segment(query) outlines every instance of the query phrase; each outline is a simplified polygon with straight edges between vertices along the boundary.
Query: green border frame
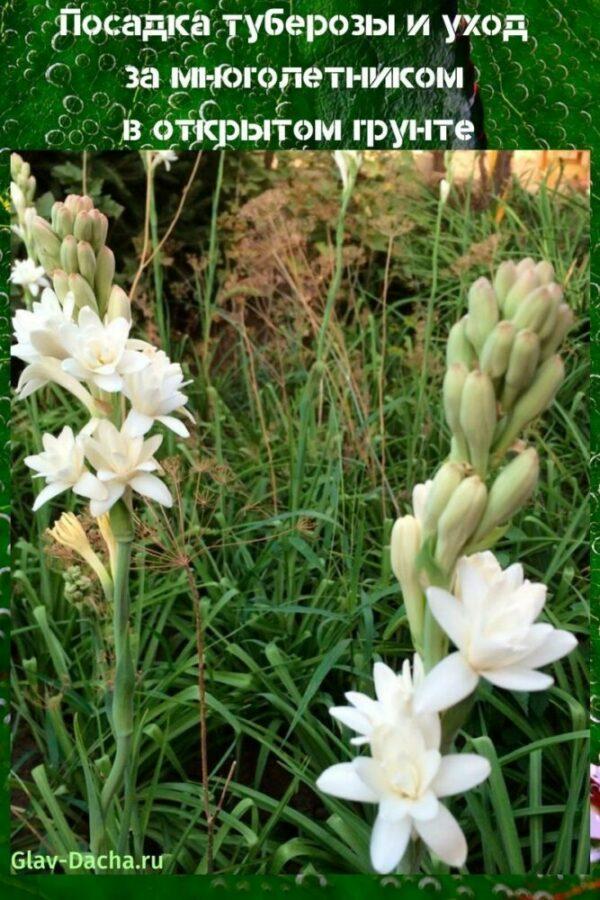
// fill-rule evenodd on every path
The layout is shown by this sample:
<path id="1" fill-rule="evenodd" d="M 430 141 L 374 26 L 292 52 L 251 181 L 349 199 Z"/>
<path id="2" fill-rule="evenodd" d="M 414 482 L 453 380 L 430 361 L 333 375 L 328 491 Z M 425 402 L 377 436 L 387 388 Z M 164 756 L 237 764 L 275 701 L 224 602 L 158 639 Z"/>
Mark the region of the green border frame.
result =
<path id="1" fill-rule="evenodd" d="M 599 95 L 600 69 L 595 57 L 600 44 L 600 0 L 584 0 L 561 7 L 552 0 L 523 0 L 517 9 L 527 14 L 536 45 L 493 45 L 474 39 L 472 51 L 479 70 L 488 140 L 492 149 L 561 147 L 591 150 L 593 184 L 600 174 L 598 130 L 592 118 L 593 99 Z M 133 885 L 130 878 L 85 876 L 85 893 L 92 897 L 112 896 L 117 900 L 146 895 L 161 900 L 172 895 L 174 877 L 180 897 L 196 897 L 199 892 L 217 897 L 231 893 L 261 896 L 277 892 L 300 892 L 303 896 L 362 898 L 379 896 L 382 891 L 401 892 L 404 898 L 422 897 L 425 892 L 443 898 L 533 896 L 540 891 L 563 899 L 600 889 L 600 882 L 591 876 L 507 876 L 501 879 L 484 876 L 403 877 L 331 876 L 297 879 L 291 876 L 255 877 L 169 876 Z M 20 64 L 26 36 L 36 33 L 31 26 L 33 9 L 48 11 L 36 0 L 6 0 L 0 12 L 0 47 L 4 48 L 10 88 L 0 100 L 0 145 L 12 149 L 39 149 L 45 147 L 34 129 L 26 130 L 40 112 L 35 80 L 43 79 L 49 54 L 31 57 L 29 69 Z M 598 611 L 600 512 L 598 503 L 600 455 L 600 395 L 592 389 L 600 375 L 600 269 L 598 193 L 592 195 L 591 355 L 592 377 L 590 394 L 592 523 L 590 533 L 593 676 L 592 681 L 592 708 L 600 719 L 598 688 L 600 649 Z M 7 283 L 10 238 L 6 187 L 9 181 L 8 151 L 0 152 L 1 219 L 0 226 L 0 380 L 0 606 L 7 606 L 10 593 L 8 517 L 10 513 L 10 485 L 9 316 Z M 0 707 L 0 889 L 12 897 L 71 898 L 81 891 L 80 879 L 9 875 L 9 807 L 7 784 L 9 753 L 9 729 L 4 720 L 5 709 Z M 293 6 L 315 12 L 358 11 L 380 13 L 392 0 L 354 0 L 342 4 L 336 0 L 299 1 Z M 86 146 L 125 148 L 114 142 L 114 130 L 101 120 L 99 132 L 79 146 L 70 145 L 67 134 L 60 144 L 47 149 L 80 150 Z M 0 621 L 0 698 L 8 700 L 9 637 L 4 616 Z M 458 5 L 462 12 L 516 12 L 514 3 L 504 0 L 489 5 L 477 0 L 464 0 Z M 43 115 L 64 115 L 66 91 L 48 90 Z M 592 724 L 592 759 L 600 755 L 600 724 Z M 418 11 L 419 0 L 393 3 L 395 11 Z M 162 10 L 162 4 L 130 1 L 130 8 Z M 289 8 L 292 0 L 273 0 L 268 6 Z M 389 108 L 389 97 L 377 96 L 377 108 Z M 217 4 L 212 0 L 195 5 L 204 10 Z M 48 0 L 52 8 L 73 4 Z M 94 9 L 106 6 L 105 0 L 95 0 Z M 327 98 L 323 99 L 320 108 L 327 108 Z"/>

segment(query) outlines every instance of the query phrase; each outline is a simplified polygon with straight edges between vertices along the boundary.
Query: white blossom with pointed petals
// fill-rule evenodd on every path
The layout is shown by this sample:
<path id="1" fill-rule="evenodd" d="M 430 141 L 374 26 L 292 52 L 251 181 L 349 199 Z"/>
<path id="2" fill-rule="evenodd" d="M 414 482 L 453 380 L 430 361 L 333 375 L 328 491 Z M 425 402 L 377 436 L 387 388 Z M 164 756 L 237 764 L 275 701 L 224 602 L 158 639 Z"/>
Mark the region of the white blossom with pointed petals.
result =
<path id="1" fill-rule="evenodd" d="M 104 499 L 91 501 L 90 508 L 92 515 L 97 517 L 108 511 L 122 496 L 128 486 L 141 495 L 168 507 L 172 506 L 173 498 L 167 487 L 153 472 L 161 473 L 162 469 L 154 455 L 162 441 L 162 435 L 156 435 L 146 440 L 140 436 L 132 437 L 123 427 L 120 431 L 109 420 L 103 419 L 97 423 L 93 434 L 84 441 L 85 456 L 95 469 L 98 481 L 106 488 L 107 494 Z"/>
<path id="2" fill-rule="evenodd" d="M 342 181 L 343 190 L 346 191 L 353 185 L 363 160 L 363 152 L 355 150 L 335 150 L 333 154 L 334 158 L 339 170 Z"/>
<path id="3" fill-rule="evenodd" d="M 334 765 L 325 770 L 317 781 L 317 787 L 324 792 L 343 799 L 378 804 L 378 813 L 371 836 L 370 851 L 372 865 L 376 872 L 383 874 L 391 872 L 399 865 L 411 837 L 419 836 L 433 853 L 449 866 L 462 867 L 468 854 L 466 840 L 458 822 L 439 799 L 469 790 L 486 779 L 490 771 L 489 761 L 475 754 L 453 754 L 442 756 L 438 749 L 430 748 L 414 719 L 403 719 L 395 726 L 379 726 L 373 732 L 370 739 L 371 757 L 357 757 L 351 762 Z"/>
<path id="4" fill-rule="evenodd" d="M 381 661 L 374 664 L 373 674 L 376 700 L 360 692 L 347 692 L 345 696 L 350 705 L 329 708 L 330 714 L 348 727 L 357 732 L 359 736 L 351 739 L 351 743 L 357 746 L 368 743 L 374 731 L 382 725 L 396 725 L 405 718 L 416 718 L 416 723 L 423 735 L 428 749 L 439 749 L 441 734 L 440 720 L 437 714 L 426 713 L 416 716 L 413 706 L 414 695 L 425 678 L 424 668 L 419 654 L 414 654 L 412 672 L 409 659 L 404 660 L 401 673 L 396 673 L 388 666 Z"/>
<path id="5" fill-rule="evenodd" d="M 418 711 L 440 711 L 456 704 L 474 691 L 480 677 L 501 688 L 520 691 L 535 691 L 547 689 L 553 682 L 552 677 L 536 670 L 570 653 L 578 642 L 570 632 L 556 629 L 548 623 L 535 621 L 543 609 L 546 598 L 546 585 L 525 580 L 522 566 L 516 563 L 503 571 L 491 551 L 460 559 L 457 569 L 455 594 L 436 587 L 427 588 L 427 600 L 433 616 L 458 649 L 434 667 L 420 687 L 414 704 Z"/>
<path id="6" fill-rule="evenodd" d="M 68 354 L 68 358 L 63 360 L 62 367 L 69 374 L 80 381 L 86 381 L 107 392 L 115 392 L 121 390 L 123 385 L 123 376 L 140 370 L 149 363 L 145 355 L 132 347 L 129 340 L 130 323 L 126 318 L 118 317 L 109 322 L 103 322 L 97 314 L 88 305 L 80 311 L 77 324 L 73 323 L 63 326 L 60 330 L 60 339 Z"/>
<path id="7" fill-rule="evenodd" d="M 179 419 L 171 414 L 177 411 L 183 412 L 193 421 L 191 414 L 183 409 L 189 398 L 180 390 L 190 382 L 185 382 L 181 366 L 177 363 L 173 363 L 163 351 L 156 351 L 149 355 L 149 363 L 143 370 L 123 376 L 123 393 L 129 400 L 132 407 L 126 419 L 125 428 L 133 436 L 145 435 L 156 421 L 161 423 L 181 437 L 189 437 L 189 430 Z"/>
<path id="8" fill-rule="evenodd" d="M 25 464 L 37 473 L 33 478 L 44 478 L 47 484 L 38 495 L 33 506 L 33 511 L 37 511 L 40 507 L 53 497 L 70 489 L 76 494 L 97 501 L 103 500 L 108 494 L 107 490 L 88 470 L 85 465 L 83 442 L 83 435 L 75 436 L 70 426 L 65 426 L 57 437 L 45 433 L 42 438 L 43 452 L 26 457 Z"/>
<path id="9" fill-rule="evenodd" d="M 49 357 L 61 360 L 67 356 L 67 352 L 60 338 L 60 328 L 72 322 L 74 303 L 73 293 L 68 293 L 62 305 L 54 291 L 46 287 L 42 292 L 40 300 L 33 302 L 31 310 L 23 309 L 17 310 L 12 320 L 14 332 L 17 343 L 11 347 L 11 354 L 25 362 L 32 363 L 43 357 Z"/>
<path id="10" fill-rule="evenodd" d="M 49 384 L 54 383 L 62 387 L 73 395 L 86 407 L 92 416 L 96 415 L 98 411 L 96 402 L 92 396 L 78 380 L 64 371 L 59 360 L 51 357 L 40 357 L 25 368 L 21 374 L 17 386 L 17 395 L 20 399 L 24 399 L 39 389 Z"/>
<path id="11" fill-rule="evenodd" d="M 45 271 L 43 267 L 36 265 L 35 261 L 28 257 L 24 259 L 15 261 L 12 267 L 9 280 L 13 284 L 18 285 L 29 291 L 32 297 L 37 297 L 42 288 L 48 287 L 48 281 L 45 276 Z"/>
<path id="12" fill-rule="evenodd" d="M 164 164 L 166 170 L 170 172 L 171 163 L 177 161 L 178 157 L 174 151 L 170 150 L 163 150 L 161 151 L 153 151 L 154 165 Z"/>

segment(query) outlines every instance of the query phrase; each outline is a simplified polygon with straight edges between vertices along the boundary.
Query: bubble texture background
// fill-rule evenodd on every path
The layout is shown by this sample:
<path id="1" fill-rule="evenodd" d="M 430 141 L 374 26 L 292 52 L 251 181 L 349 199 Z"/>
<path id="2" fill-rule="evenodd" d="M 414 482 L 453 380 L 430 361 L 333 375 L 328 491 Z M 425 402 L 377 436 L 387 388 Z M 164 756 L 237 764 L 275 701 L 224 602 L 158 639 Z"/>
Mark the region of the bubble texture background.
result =
<path id="1" fill-rule="evenodd" d="M 0 18 L 0 28 L 11 91 L 3 91 L 0 145 L 16 149 L 120 148 L 122 118 L 135 117 L 148 124 L 159 118 L 276 117 L 321 118 L 469 116 L 467 91 L 360 91 L 305 90 L 196 91 L 171 89 L 167 75 L 171 66 L 264 65 L 440 65 L 451 67 L 465 62 L 465 41 L 454 47 L 445 43 L 445 30 L 429 38 L 400 38 L 321 37 L 311 45 L 298 37 L 263 38 L 251 46 L 240 37 L 228 38 L 221 14 L 250 11 L 255 15 L 273 6 L 297 13 L 316 12 L 327 15 L 371 12 L 379 17 L 393 11 L 401 22 L 406 12 L 427 13 L 437 20 L 439 13 L 500 14 L 524 10 L 528 15 L 531 40 L 472 37 L 472 57 L 477 67 L 489 146 L 509 148 L 552 147 L 589 147 L 597 132 L 591 115 L 600 88 L 600 70 L 593 64 L 599 48 L 598 27 L 599 0 L 586 0 L 578 5 L 532 0 L 516 6 L 511 0 L 498 0 L 492 5 L 474 0 L 404 0 L 348 0 L 342 4 L 337 0 L 255 0 L 250 4 L 241 0 L 158 0 L 154 2 L 117 4 L 100 0 L 78 3 L 83 15 L 137 12 L 188 14 L 200 9 L 211 17 L 212 37 L 165 42 L 156 37 L 144 44 L 138 38 L 58 36 L 57 15 L 66 0 L 7 0 Z M 123 65 L 156 66 L 163 76 L 160 90 L 126 90 Z"/>
<path id="2" fill-rule="evenodd" d="M 210 40 L 141 44 L 137 39 L 61 38 L 56 35 L 56 15 L 66 0 L 6 0 L 0 11 L 0 45 L 3 49 L 5 83 L 0 91 L 0 146 L 5 148 L 62 150 L 121 148 L 121 120 L 128 115 L 147 123 L 163 117 L 267 117 L 324 118 L 457 116 L 467 113 L 467 98 L 461 92 L 433 93 L 371 91 L 352 96 L 345 91 L 235 92 L 175 92 L 166 85 L 160 92 L 126 91 L 121 70 L 124 64 L 155 65 L 164 74 L 172 67 L 233 62 L 237 65 L 351 65 L 456 65 L 465 60 L 459 48 L 449 48 L 442 39 L 398 41 L 353 38 L 325 39 L 309 48 L 299 39 L 271 39 L 250 47 L 239 39 L 227 42 L 222 26 Z M 595 148 L 599 131 L 591 116 L 600 93 L 599 46 L 600 0 L 560 4 L 543 0 L 481 2 L 460 0 L 459 11 L 470 14 L 526 11 L 532 37 L 528 43 L 473 37 L 471 49 L 484 106 L 485 130 L 491 148 Z M 589 878 L 538 877 L 507 877 L 501 881 L 484 877 L 332 877 L 260 879 L 203 878 L 201 896 L 268 896 L 274 892 L 354 900 L 391 894 L 408 898 L 504 898 L 593 896 L 600 885 Z M 181 14 L 201 8 L 217 26 L 221 12 L 257 12 L 274 7 L 327 14 L 359 12 L 388 13 L 452 11 L 454 3 L 387 0 L 318 0 L 289 2 L 229 0 L 194 2 L 157 0 L 123 4 L 91 0 L 76 4 L 84 13 L 169 12 Z M 0 361 L 0 606 L 8 606 L 9 418 L 8 383 L 8 213 L 7 209 L 8 157 L 0 154 Z M 11 897 L 69 898 L 81 893 L 80 879 L 8 876 L 8 796 L 0 790 L 0 891 Z M 151 883 L 109 876 L 99 880 L 89 876 L 85 880 L 86 896 L 124 898 L 147 896 L 160 900 L 172 896 L 172 879 L 153 878 Z M 598 281 L 596 265 L 592 279 L 592 364 L 595 379 L 600 373 L 598 351 Z M 7 697 L 8 640 L 5 617 L 0 617 L 0 700 Z M 0 706 L 0 774 L 4 787 L 8 761 L 8 729 Z M 594 436 L 592 463 L 592 491 L 594 502 L 593 549 L 598 538 L 597 493 L 597 444 Z M 198 878 L 176 877 L 181 898 L 199 896 Z M 593 435 L 599 434 L 600 414 L 597 391 L 591 390 Z M 597 214 L 594 210 L 592 251 L 597 260 Z M 597 557 L 593 552 L 593 600 L 596 594 Z M 600 741 L 595 734 L 594 755 L 600 750 Z M 595 660 L 600 649 L 596 628 Z"/>

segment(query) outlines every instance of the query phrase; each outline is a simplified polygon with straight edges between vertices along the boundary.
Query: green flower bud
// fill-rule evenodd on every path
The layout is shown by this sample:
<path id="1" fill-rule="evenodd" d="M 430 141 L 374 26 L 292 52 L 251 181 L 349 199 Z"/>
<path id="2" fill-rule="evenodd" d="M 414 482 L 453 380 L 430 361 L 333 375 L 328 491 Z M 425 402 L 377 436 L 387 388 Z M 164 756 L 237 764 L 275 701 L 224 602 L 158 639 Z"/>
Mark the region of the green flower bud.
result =
<path id="1" fill-rule="evenodd" d="M 421 544 L 421 529 L 417 520 L 412 516 L 405 516 L 396 520 L 393 527 L 390 541 L 391 563 L 392 569 L 400 584 L 404 601 L 411 634 L 416 648 L 420 646 L 422 638 L 425 603 L 423 591 L 419 581 L 418 572 L 416 563 Z"/>
<path id="2" fill-rule="evenodd" d="M 477 476 L 471 476 L 463 480 L 456 489 L 440 518 L 438 524 L 435 554 L 435 561 L 442 571 L 448 573 L 452 571 L 461 552 L 477 528 L 484 513 L 487 499 L 487 492 L 484 482 Z"/>
<path id="3" fill-rule="evenodd" d="M 87 281 L 91 287 L 94 287 L 96 267 L 96 257 L 91 244 L 85 241 L 79 241 L 77 245 L 77 259 L 79 272 Z"/>
<path id="4" fill-rule="evenodd" d="M 70 275 L 78 272 L 77 239 L 72 235 L 67 235 L 62 241 L 60 250 L 61 268 Z"/>
<path id="5" fill-rule="evenodd" d="M 535 270 L 538 280 L 541 285 L 550 284 L 554 281 L 554 269 L 551 263 L 545 260 L 537 263 Z"/>
<path id="6" fill-rule="evenodd" d="M 67 273 L 64 270 L 58 269 L 53 272 L 53 288 L 56 295 L 61 304 L 63 303 L 69 291 L 69 286 Z"/>
<path id="7" fill-rule="evenodd" d="M 505 300 L 510 290 L 517 280 L 518 275 L 517 268 L 514 262 L 510 261 L 504 261 L 497 269 L 493 284 L 496 295 L 501 309 L 503 309 Z"/>
<path id="8" fill-rule="evenodd" d="M 517 330 L 527 329 L 538 332 L 545 322 L 552 311 L 552 303 L 548 286 L 540 286 L 528 295 L 522 300 L 515 313 L 512 320 Z"/>
<path id="9" fill-rule="evenodd" d="M 91 221 L 92 232 L 91 241 L 93 248 L 97 254 L 105 245 L 108 229 L 108 220 L 106 216 L 96 209 L 92 209 L 89 213 L 89 217 Z"/>
<path id="10" fill-rule="evenodd" d="M 109 322 L 118 317 L 122 317 L 131 322 L 131 306 L 130 301 L 125 291 L 115 284 L 112 288 L 107 306 L 107 317 Z"/>
<path id="11" fill-rule="evenodd" d="M 32 223 L 32 234 L 36 251 L 42 265 L 47 273 L 51 275 L 54 270 L 60 267 L 60 240 L 46 221 L 37 215 Z"/>
<path id="12" fill-rule="evenodd" d="M 535 269 L 536 263 L 532 257 L 526 257 L 520 260 L 516 267 L 518 275 L 522 274 L 524 272 Z"/>
<path id="13" fill-rule="evenodd" d="M 447 462 L 442 465 L 435 476 L 429 488 L 425 505 L 423 524 L 423 530 L 425 534 L 433 533 L 436 529 L 440 516 L 446 507 L 452 495 L 465 476 L 465 464 L 454 462 Z"/>
<path id="14" fill-rule="evenodd" d="M 515 403 L 512 411 L 501 434 L 495 451 L 498 456 L 502 455 L 512 444 L 526 425 L 534 419 L 551 404 L 557 391 L 564 380 L 564 365 L 560 356 L 556 355 L 546 360 L 539 368 L 531 385 Z"/>
<path id="15" fill-rule="evenodd" d="M 463 363 L 469 370 L 474 363 L 475 357 L 474 350 L 468 339 L 466 334 L 467 316 L 465 316 L 451 328 L 448 338 L 446 353 L 446 364 L 448 368 L 455 363 Z"/>
<path id="16" fill-rule="evenodd" d="M 462 392 L 460 410 L 460 425 L 467 442 L 470 462 L 477 473 L 484 477 L 487 470 L 489 454 L 493 439 L 497 421 L 495 392 L 490 377 L 481 371 L 475 370 L 468 374 Z"/>
<path id="17" fill-rule="evenodd" d="M 92 220 L 89 213 L 83 210 L 78 212 L 75 218 L 73 230 L 73 234 L 78 241 L 84 241 L 91 242 L 93 230 L 92 225 Z"/>
<path id="18" fill-rule="evenodd" d="M 540 355 L 540 341 L 534 331 L 524 330 L 516 334 L 510 356 L 506 374 L 504 388 L 501 399 L 501 404 L 504 410 L 509 410 L 520 393 L 531 384 L 537 367 Z"/>
<path id="19" fill-rule="evenodd" d="M 512 322 L 502 320 L 494 329 L 487 338 L 482 350 L 480 362 L 481 370 L 487 374 L 493 379 L 503 376 L 506 372 L 516 329 Z"/>
<path id="20" fill-rule="evenodd" d="M 499 317 L 498 306 L 494 290 L 488 279 L 480 277 L 471 287 L 469 294 L 469 312 L 466 325 L 466 335 L 479 354 L 487 337 L 497 323 Z"/>
<path id="21" fill-rule="evenodd" d="M 548 315 L 538 330 L 539 337 L 542 343 L 552 335 L 556 326 L 558 311 L 564 296 L 562 288 L 557 283 L 552 283 L 547 285 L 548 296 L 549 300 L 548 305 Z"/>
<path id="22" fill-rule="evenodd" d="M 25 165 L 24 161 L 21 156 L 17 153 L 12 152 L 10 156 L 10 167 L 11 179 L 16 182 L 17 182 L 20 175 Z"/>
<path id="23" fill-rule="evenodd" d="M 463 459 L 468 460 L 468 452 L 465 438 L 460 423 L 460 411 L 462 394 L 468 371 L 465 365 L 461 363 L 455 363 L 449 367 L 446 372 L 443 384 L 443 403 L 446 420 L 455 439 L 456 449 Z"/>
<path id="24" fill-rule="evenodd" d="M 80 274 L 70 274 L 68 277 L 69 289 L 74 295 L 76 310 L 80 310 L 86 306 L 90 307 L 98 314 L 98 308 L 95 295 L 87 281 Z"/>
<path id="25" fill-rule="evenodd" d="M 481 540 L 497 526 L 505 524 L 530 498 L 537 484 L 539 473 L 539 458 L 535 448 L 529 448 L 513 459 L 497 476 L 489 492 L 486 508 L 482 519 L 473 538 L 473 543 Z"/>
<path id="26" fill-rule="evenodd" d="M 73 194 L 69 194 L 65 199 L 64 203 L 70 210 L 75 218 L 82 211 L 88 212 L 94 208 L 93 200 L 88 196 L 84 196 Z"/>
<path id="27" fill-rule="evenodd" d="M 100 309 L 105 310 L 108 304 L 115 271 L 115 263 L 114 254 L 107 246 L 103 246 L 99 251 L 96 258 L 95 289 Z"/>
<path id="28" fill-rule="evenodd" d="M 513 319 L 517 310 L 524 299 L 539 287 L 537 275 L 533 269 L 526 269 L 518 275 L 517 280 L 509 291 L 504 302 L 503 312 L 505 319 Z"/>
<path id="29" fill-rule="evenodd" d="M 553 332 L 543 344 L 541 354 L 541 359 L 546 360 L 556 352 L 559 348 L 570 329 L 573 327 L 575 320 L 574 314 L 567 304 L 562 304 L 558 307 L 556 320 Z"/>

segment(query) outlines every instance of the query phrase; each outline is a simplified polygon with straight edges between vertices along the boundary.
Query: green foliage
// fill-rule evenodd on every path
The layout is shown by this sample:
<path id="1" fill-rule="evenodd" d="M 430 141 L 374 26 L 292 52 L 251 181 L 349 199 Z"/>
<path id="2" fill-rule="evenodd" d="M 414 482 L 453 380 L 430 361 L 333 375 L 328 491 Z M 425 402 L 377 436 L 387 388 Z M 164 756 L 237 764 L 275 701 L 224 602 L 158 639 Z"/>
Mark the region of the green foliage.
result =
<path id="1" fill-rule="evenodd" d="M 467 287 L 503 260 L 529 255 L 551 261 L 579 322 L 565 346 L 567 378 L 552 409 L 530 428 L 544 460 L 537 497 L 502 537 L 498 554 L 503 564 L 520 559 L 529 578 L 549 584 L 548 621 L 577 633 L 580 648 L 551 668 L 557 685 L 543 695 L 516 695 L 483 685 L 457 743 L 489 756 L 494 777 L 452 804 L 469 841 L 468 871 L 492 874 L 522 870 L 564 874 L 587 871 L 587 820 L 581 811 L 587 796 L 588 616 L 587 459 L 587 203 L 578 194 L 543 187 L 532 195 L 514 182 L 502 202 L 476 194 L 472 184 L 454 190 L 442 213 L 440 240 L 434 244 L 438 193 L 417 180 L 409 155 L 371 155 L 359 179 L 348 218 L 344 273 L 320 368 L 312 369 L 329 272 L 339 186 L 329 154 L 281 156 L 276 171 L 265 171 L 257 155 L 226 156 L 217 219 L 210 220 L 217 161 L 209 155 L 160 267 L 171 327 L 171 356 L 182 360 L 192 382 L 188 389 L 198 426 L 189 442 L 166 437 L 169 478 L 179 504 L 168 516 L 141 507 L 141 536 L 135 544 L 131 588 L 133 647 L 137 677 L 133 766 L 138 794 L 131 827 L 133 849 L 168 853 L 168 872 L 207 872 L 207 841 L 200 776 L 198 659 L 189 572 L 198 588 L 205 631 L 210 787 L 214 805 L 234 768 L 214 834 L 214 870 L 245 875 L 313 871 L 368 873 L 369 810 L 316 794 L 313 783 L 325 766 L 350 757 L 349 736 L 327 713 L 348 689 L 371 691 L 371 662 L 380 657 L 396 668 L 411 650 L 404 608 L 390 568 L 387 543 L 393 517 L 408 510 L 412 485 L 431 476 L 450 446 L 440 401 L 445 336 L 466 307 Z M 39 432 L 78 423 L 71 404 L 57 393 L 38 415 L 35 405 L 14 407 L 14 790 L 14 849 L 52 847 L 72 830 L 86 847 L 85 781 L 100 778 L 112 739 L 100 685 L 113 660 L 103 658 L 110 620 L 98 589 L 76 606 L 65 597 L 64 562 L 44 547 L 43 532 L 60 507 L 31 516 L 32 486 L 22 458 L 34 450 Z M 156 199 L 160 236 L 181 191 L 189 163 L 157 176 Z M 155 271 L 150 266 L 139 293 L 146 329 L 152 329 Z M 130 234 L 116 226 L 120 258 L 134 257 Z M 143 218 L 141 194 L 122 214 L 127 223 Z M 73 170 L 53 168 L 70 190 Z M 441 874 L 445 869 L 425 859 L 425 870 Z M 83 747 L 91 765 L 80 765 Z"/>

